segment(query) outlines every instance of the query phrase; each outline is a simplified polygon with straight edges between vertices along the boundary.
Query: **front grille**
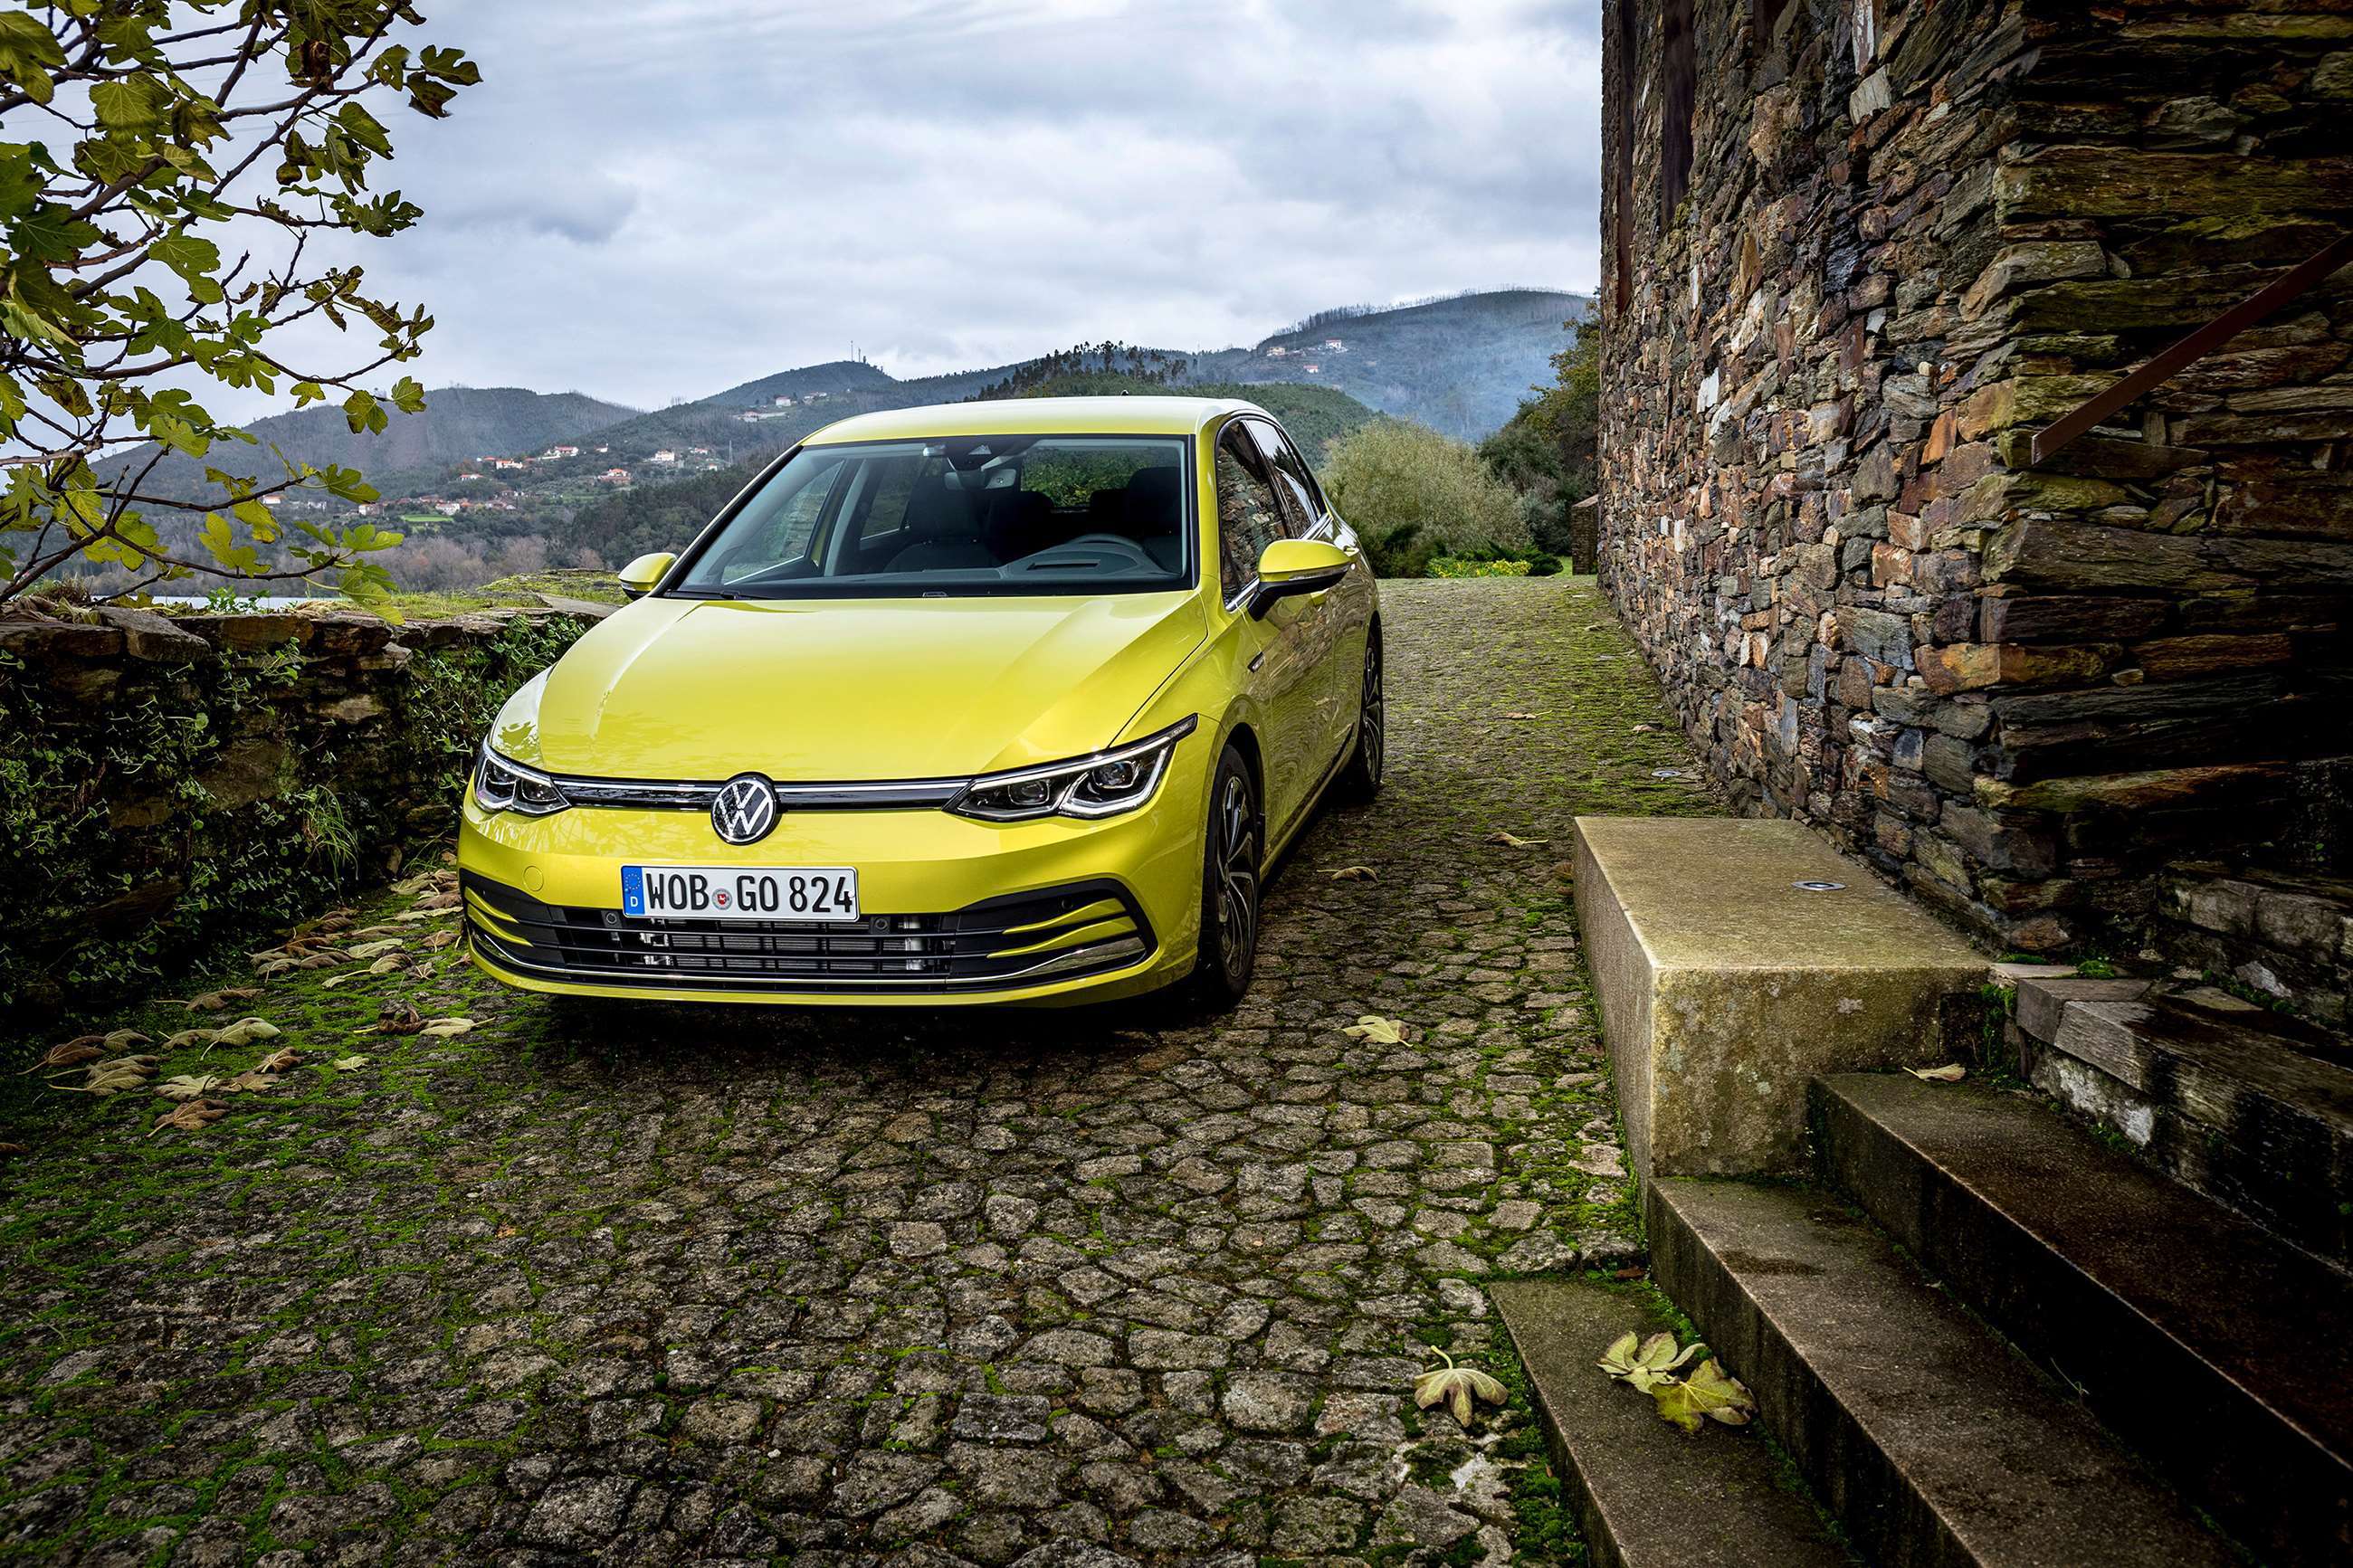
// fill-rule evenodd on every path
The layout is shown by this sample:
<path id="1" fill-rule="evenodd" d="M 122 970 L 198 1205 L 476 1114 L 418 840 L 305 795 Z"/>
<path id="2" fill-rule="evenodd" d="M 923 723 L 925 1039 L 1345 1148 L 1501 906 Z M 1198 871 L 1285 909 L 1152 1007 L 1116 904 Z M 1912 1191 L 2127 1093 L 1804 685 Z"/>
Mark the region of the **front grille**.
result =
<path id="1" fill-rule="evenodd" d="M 952 912 L 871 914 L 855 923 L 683 919 L 630 920 L 615 910 L 546 905 L 514 889 L 468 871 L 462 879 L 469 940 L 490 963 L 529 976 L 637 988 L 849 992 L 978 990 L 1081 976 L 1128 967 L 1153 951 L 1154 940 L 1143 911 L 1123 886 L 1107 879 L 993 899 Z"/>
<path id="2" fill-rule="evenodd" d="M 969 780 L 913 780 L 878 783 L 778 783 L 772 784 L 781 810 L 873 810 L 946 807 L 965 789 Z M 571 806 L 612 809 L 709 811 L 723 782 L 665 782 L 608 779 L 550 774 L 549 779 Z"/>

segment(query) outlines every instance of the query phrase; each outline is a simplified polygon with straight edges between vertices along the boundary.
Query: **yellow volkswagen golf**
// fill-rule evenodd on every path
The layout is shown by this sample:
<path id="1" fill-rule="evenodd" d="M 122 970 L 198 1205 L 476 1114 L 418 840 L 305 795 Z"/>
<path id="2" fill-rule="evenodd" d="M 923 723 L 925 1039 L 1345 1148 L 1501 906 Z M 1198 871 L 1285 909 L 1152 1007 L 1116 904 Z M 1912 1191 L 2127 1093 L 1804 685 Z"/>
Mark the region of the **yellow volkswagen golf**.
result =
<path id="1" fill-rule="evenodd" d="M 1385 742 L 1380 626 L 1373 573 L 1294 445 L 1266 412 L 1244 403 L 1181 396 L 980 402 L 867 415 L 828 426 L 775 462 L 681 553 L 642 557 L 621 574 L 633 598 L 509 700 L 482 745 L 464 798 L 459 855 L 470 952 L 492 976 L 522 988 L 584 995 L 795 1004 L 1039 1003 L 1112 998 L 1191 978 L 1212 1005 L 1239 1000 L 1252 976 L 1262 876 L 1329 788 L 1368 799 L 1381 782 Z"/>

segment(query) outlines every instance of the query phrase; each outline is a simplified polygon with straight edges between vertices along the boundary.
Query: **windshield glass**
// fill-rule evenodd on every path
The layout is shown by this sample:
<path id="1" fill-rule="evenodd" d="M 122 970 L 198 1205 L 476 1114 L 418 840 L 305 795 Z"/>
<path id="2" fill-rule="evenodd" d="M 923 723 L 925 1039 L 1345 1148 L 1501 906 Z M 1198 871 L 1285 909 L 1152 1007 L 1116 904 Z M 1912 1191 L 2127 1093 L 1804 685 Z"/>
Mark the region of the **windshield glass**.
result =
<path id="1" fill-rule="evenodd" d="M 1147 592 L 1183 587 L 1191 582 L 1192 530 L 1187 526 L 1185 437 L 1046 435 L 843 444 L 806 447 L 776 472 L 695 556 L 674 591 L 698 596 L 757 597 Z"/>

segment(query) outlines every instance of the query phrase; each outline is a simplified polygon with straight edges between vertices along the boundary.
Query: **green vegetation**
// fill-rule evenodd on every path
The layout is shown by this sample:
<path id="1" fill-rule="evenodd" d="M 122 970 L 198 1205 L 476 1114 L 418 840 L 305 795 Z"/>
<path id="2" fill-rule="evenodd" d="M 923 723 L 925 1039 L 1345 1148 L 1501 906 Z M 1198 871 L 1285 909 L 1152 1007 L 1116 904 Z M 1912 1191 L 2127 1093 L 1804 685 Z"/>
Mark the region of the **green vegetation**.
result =
<path id="1" fill-rule="evenodd" d="M 259 931 L 285 926 L 370 879 L 408 831 L 398 804 L 442 789 L 453 801 L 473 745 L 515 686 L 553 661 L 583 628 L 567 617 L 515 618 L 489 641 L 416 653 L 389 698 L 385 731 L 362 751 L 338 741 L 332 727 L 297 722 L 303 657 L 294 645 L 190 666 L 185 691 L 159 682 L 113 699 L 109 723 L 92 724 L 71 690 L 47 682 L 0 679 L 0 837 L 40 875 L 16 884 L 0 925 L 0 1000 L 54 994 L 71 999 L 141 995 L 200 955 Z M 176 828 L 170 865 L 133 864 L 124 829 L 90 780 L 142 778 L 155 813 Z M 106 910 L 161 879 L 178 884 L 165 913 L 107 921 Z M 106 931 L 105 940 L 57 941 L 79 931 Z M 17 662 L 0 654 L 0 674 Z"/>
<path id="2" fill-rule="evenodd" d="M 1423 426 L 1387 418 L 1365 426 L 1327 448 L 1318 473 L 1333 503 L 1362 538 L 1380 576 L 1425 576 L 1434 557 L 1507 556 L 1532 547 L 1517 494 L 1486 469 L 1471 447 Z"/>
<path id="3" fill-rule="evenodd" d="M 395 26 L 422 21 L 411 5 L 379 0 L 307 0 L 301 5 L 75 4 L 0 13 L 0 76 L 10 104 L 45 107 L 73 139 L 0 143 L 0 270 L 6 274 L 6 331 L 0 335 L 0 437 L 39 456 L 12 468 L 0 510 L 0 604 L 78 564 L 121 570 L 143 582 L 199 575 L 252 581 L 333 574 L 350 597 L 380 595 L 390 580 L 369 555 L 399 542 L 370 522 L 282 524 L 264 498 L 309 491 L 359 503 L 375 496 L 355 469 L 282 460 L 262 465 L 220 449 L 254 437 L 212 416 L 186 388 L 202 376 L 233 390 L 289 391 L 300 406 L 338 398 L 350 431 L 384 430 L 389 416 L 363 382 L 385 366 L 415 359 L 433 319 L 366 294 L 360 267 L 312 262 L 307 253 L 348 254 L 343 236 L 393 237 L 423 215 L 396 192 L 369 193 L 393 142 L 368 104 L 404 98 L 410 110 L 433 118 L 480 73 L 458 50 L 391 42 Z M 273 343 L 287 326 L 349 328 L 355 318 L 374 330 L 374 346 L 331 368 L 304 353 L 305 373 L 290 372 Z M 200 498 L 169 499 L 143 489 L 142 447 L 212 463 Z M 278 269 L 248 276 L 257 226 L 276 230 L 288 253 Z M 422 386 L 403 376 L 387 395 L 405 413 L 423 407 Z M 227 258 L 216 237 L 234 223 L 238 242 Z"/>
<path id="4" fill-rule="evenodd" d="M 1480 445 L 1479 455 L 1493 474 L 1519 492 L 1532 538 L 1540 549 L 1554 555 L 1569 555 L 1569 510 L 1575 503 L 1594 493 L 1598 484 L 1599 334 L 1580 334 L 1570 346 L 1553 357 L 1554 381 L 1525 400 L 1504 426 Z"/>

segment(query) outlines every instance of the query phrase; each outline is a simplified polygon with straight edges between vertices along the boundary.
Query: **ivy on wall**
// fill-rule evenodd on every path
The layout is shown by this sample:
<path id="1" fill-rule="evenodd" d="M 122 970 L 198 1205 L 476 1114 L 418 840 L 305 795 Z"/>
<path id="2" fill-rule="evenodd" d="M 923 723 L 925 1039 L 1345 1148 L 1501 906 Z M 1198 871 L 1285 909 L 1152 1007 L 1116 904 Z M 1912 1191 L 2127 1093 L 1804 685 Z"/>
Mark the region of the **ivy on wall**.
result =
<path id="1" fill-rule="evenodd" d="M 203 959 L 301 920 L 449 833 L 470 751 L 509 693 L 556 658 L 586 627 L 571 617 L 520 616 L 408 658 L 308 656 L 293 644 L 177 663 L 144 663 L 121 656 L 31 663 L 0 649 L 0 836 L 13 864 L 0 882 L 0 1039 L 157 987 Z M 374 700 L 382 712 L 354 721 L 347 705 Z"/>

